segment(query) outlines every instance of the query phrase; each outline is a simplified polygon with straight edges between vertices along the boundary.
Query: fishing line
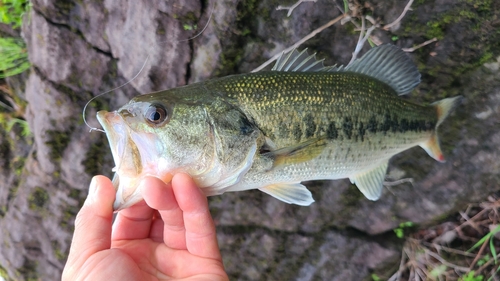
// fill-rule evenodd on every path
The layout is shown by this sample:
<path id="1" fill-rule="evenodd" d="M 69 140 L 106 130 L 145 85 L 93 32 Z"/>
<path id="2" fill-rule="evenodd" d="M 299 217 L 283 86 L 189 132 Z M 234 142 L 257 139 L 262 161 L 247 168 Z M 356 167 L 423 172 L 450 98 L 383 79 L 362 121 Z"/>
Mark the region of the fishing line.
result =
<path id="1" fill-rule="evenodd" d="M 119 89 L 127 85 L 137 78 L 141 74 L 145 67 L 150 57 L 148 54 L 140 70 L 134 77 L 123 84 L 110 90 L 106 91 L 91 98 L 85 105 L 83 109 L 82 114 L 83 120 L 86 126 L 90 128 L 89 132 L 96 131 L 105 133 L 105 131 L 101 129 L 90 126 L 86 119 L 86 110 L 89 104 L 94 100 L 102 96 L 111 92 Z M 206 24 L 201 31 L 192 37 L 186 39 L 174 41 L 178 43 L 193 40 L 201 35 L 207 28 L 211 20 L 214 13 L 215 7 L 215 2 L 214 0 L 212 7 L 209 17 Z M 159 42 L 159 46 L 163 44 L 168 43 L 168 41 Z"/>
<path id="2" fill-rule="evenodd" d="M 89 132 L 96 131 L 97 131 L 105 133 L 105 131 L 101 129 L 97 128 L 91 127 L 86 120 L 86 119 L 85 115 L 87 106 L 94 100 L 108 93 L 119 89 L 125 86 L 130 83 L 140 75 L 147 63 L 149 59 L 149 55 L 148 55 L 141 68 L 139 71 L 133 78 L 121 85 L 98 95 L 90 99 L 86 104 L 83 109 L 83 110 L 82 114 L 84 123 L 90 128 Z"/>

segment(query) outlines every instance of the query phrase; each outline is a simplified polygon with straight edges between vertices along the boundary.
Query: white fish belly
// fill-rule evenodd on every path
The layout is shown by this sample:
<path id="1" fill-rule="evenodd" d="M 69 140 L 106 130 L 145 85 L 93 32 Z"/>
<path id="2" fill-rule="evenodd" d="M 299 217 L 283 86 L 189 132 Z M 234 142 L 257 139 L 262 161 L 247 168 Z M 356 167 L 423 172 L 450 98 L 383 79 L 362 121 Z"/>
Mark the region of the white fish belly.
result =
<path id="1" fill-rule="evenodd" d="M 319 180 L 331 180 L 347 178 L 379 165 L 385 161 L 387 161 L 394 155 L 424 142 L 430 137 L 430 133 L 423 133 L 388 134 L 381 138 L 374 137 L 366 139 L 362 142 L 346 141 L 336 141 L 330 142 L 318 156 L 308 161 L 275 167 L 264 171 L 258 167 L 253 168 L 243 177 L 239 183 L 226 189 L 224 192 L 229 191 L 239 191 L 258 188 L 277 183 L 296 183 L 304 181 Z"/>

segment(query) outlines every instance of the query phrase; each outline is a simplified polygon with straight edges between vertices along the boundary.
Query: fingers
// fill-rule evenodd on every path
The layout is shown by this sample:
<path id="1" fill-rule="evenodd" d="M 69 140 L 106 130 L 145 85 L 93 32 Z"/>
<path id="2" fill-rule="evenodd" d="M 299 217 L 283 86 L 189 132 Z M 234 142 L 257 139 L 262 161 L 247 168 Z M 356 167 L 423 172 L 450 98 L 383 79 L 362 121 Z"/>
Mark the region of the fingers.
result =
<path id="1" fill-rule="evenodd" d="M 113 209 L 112 207 L 115 196 L 115 190 L 110 180 L 103 176 L 95 176 L 92 180 L 88 196 L 82 208 L 77 215 L 75 222 L 75 230 L 65 271 L 77 270 L 90 256 L 100 251 L 111 248 L 111 230 Z"/>
<path id="2" fill-rule="evenodd" d="M 120 212 L 120 227 L 128 228 L 130 232 L 127 237 L 138 237 L 139 235 L 133 236 L 132 232 L 139 227 L 150 226 L 149 237 L 156 241 L 163 241 L 169 248 L 178 249 L 186 249 L 191 253 L 203 257 L 220 259 L 220 251 L 217 243 L 215 226 L 209 211 L 207 199 L 191 178 L 185 174 L 176 174 L 172 180 L 172 184 L 166 184 L 160 179 L 153 177 L 147 177 L 142 181 L 141 186 L 144 199 L 150 209 L 143 205 L 133 207 Z M 161 219 L 154 219 L 153 209 L 158 210 L 156 216 L 160 215 Z M 144 230 L 140 235 L 145 237 L 146 233 Z"/>
<path id="3" fill-rule="evenodd" d="M 220 251 L 217 242 L 215 225 L 209 211 L 207 198 L 196 185 L 194 181 L 186 174 L 176 174 L 172 180 L 172 188 L 179 207 L 183 213 L 185 231 L 186 247 L 189 252 L 198 256 L 216 259 L 220 259 Z"/>
<path id="4" fill-rule="evenodd" d="M 155 212 L 153 216 L 153 219 L 150 232 L 150 238 L 154 241 L 160 243 L 164 243 L 163 235 L 164 223 L 161 217 L 161 216 L 157 210 L 155 210 Z"/>
<path id="5" fill-rule="evenodd" d="M 171 184 L 166 184 L 160 179 L 152 177 L 148 177 L 143 180 L 143 196 L 147 204 L 152 208 L 157 210 L 163 221 L 162 223 L 161 220 L 156 220 L 151 229 L 151 236 L 164 242 L 168 247 L 176 249 L 186 249 L 185 231 L 182 211 L 176 201 Z"/>
<path id="6" fill-rule="evenodd" d="M 122 240 L 127 240 L 142 239 L 146 238 L 150 236 L 150 231 L 153 220 L 153 216 L 154 210 L 149 207 L 143 200 L 133 206 L 123 210 L 119 211 L 115 220 L 113 224 L 112 239 L 113 241 Z"/>

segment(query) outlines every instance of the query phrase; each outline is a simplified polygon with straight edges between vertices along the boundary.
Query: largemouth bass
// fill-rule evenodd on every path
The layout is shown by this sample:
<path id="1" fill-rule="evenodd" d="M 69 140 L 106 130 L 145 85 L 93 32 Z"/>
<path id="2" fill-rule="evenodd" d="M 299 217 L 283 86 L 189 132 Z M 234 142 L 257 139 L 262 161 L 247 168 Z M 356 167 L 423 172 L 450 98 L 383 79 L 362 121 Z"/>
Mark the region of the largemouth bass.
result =
<path id="1" fill-rule="evenodd" d="M 437 134 L 437 128 L 460 101 L 461 97 L 447 98 L 427 106 L 419 105 L 397 97 L 412 90 L 420 83 L 420 74 L 408 56 L 395 46 L 385 45 L 373 49 L 347 67 L 326 67 L 312 55 L 295 51 L 282 55 L 271 71 L 229 76 L 136 97 L 115 112 L 99 111 L 97 117 L 106 132 L 116 166 L 113 183 L 117 191 L 114 210 L 128 208 L 142 199 L 138 186 L 140 179 L 148 175 L 169 181 L 173 173 L 184 172 L 190 174 L 208 197 L 226 192 L 258 189 L 287 203 L 309 205 L 314 201 L 309 190 L 299 182 L 304 181 L 349 178 L 369 200 L 376 200 L 380 197 L 389 160 L 394 155 L 419 144 L 430 156 L 439 161 L 444 161 Z"/>

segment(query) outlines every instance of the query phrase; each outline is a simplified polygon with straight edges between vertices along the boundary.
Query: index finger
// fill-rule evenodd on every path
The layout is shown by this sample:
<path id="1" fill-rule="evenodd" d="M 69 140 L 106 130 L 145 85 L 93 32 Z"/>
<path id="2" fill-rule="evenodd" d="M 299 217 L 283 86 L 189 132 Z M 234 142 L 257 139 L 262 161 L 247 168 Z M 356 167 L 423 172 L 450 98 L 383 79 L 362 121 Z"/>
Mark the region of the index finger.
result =
<path id="1" fill-rule="evenodd" d="M 186 245 L 187 250 L 192 254 L 207 258 L 220 259 L 220 252 L 217 241 L 215 225 L 211 216 L 208 206 L 208 202 L 206 197 L 191 178 L 185 174 L 176 174 L 172 180 L 172 188 L 179 207 L 183 212 L 184 223 L 185 227 Z"/>
<path id="2" fill-rule="evenodd" d="M 111 245 L 111 228 L 113 211 L 112 207 L 115 196 L 113 186 L 110 180 L 103 176 L 97 176 L 92 179 L 91 187 L 87 198 L 82 208 L 77 215 L 75 222 L 75 229 L 66 266 L 65 265 L 63 276 L 70 276 L 80 268 L 89 257 L 98 252 L 104 250 L 109 249 Z"/>

